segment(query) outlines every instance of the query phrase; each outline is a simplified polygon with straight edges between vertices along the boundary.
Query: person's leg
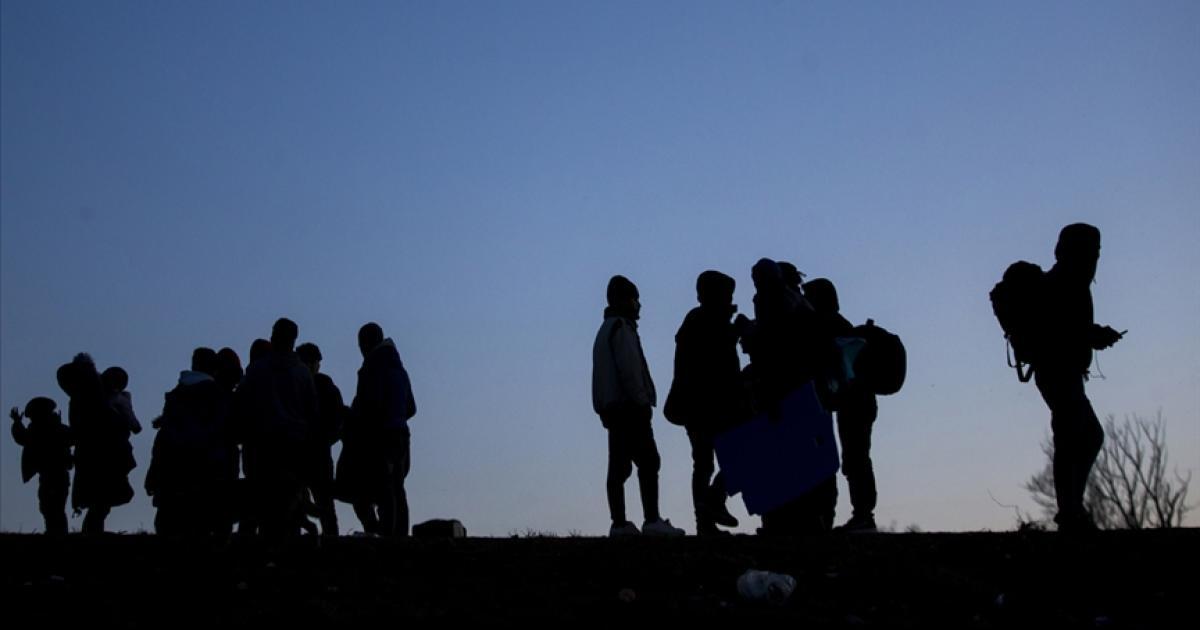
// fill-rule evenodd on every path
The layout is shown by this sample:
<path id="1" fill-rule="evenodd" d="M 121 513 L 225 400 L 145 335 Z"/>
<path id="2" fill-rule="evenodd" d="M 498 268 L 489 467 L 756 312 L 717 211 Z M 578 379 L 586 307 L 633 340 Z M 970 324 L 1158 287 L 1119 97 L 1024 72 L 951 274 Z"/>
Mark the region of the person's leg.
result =
<path id="1" fill-rule="evenodd" d="M 368 502 L 363 501 L 353 503 L 352 507 L 363 528 L 363 532 L 369 534 L 380 534 L 380 524 L 374 505 Z"/>
<path id="2" fill-rule="evenodd" d="M 837 414 L 837 426 L 842 449 L 842 471 L 846 478 L 853 510 L 853 519 L 862 522 L 873 521 L 877 498 L 876 484 L 870 452 L 872 431 L 877 409 L 873 396 L 869 398 L 847 400 L 845 408 Z"/>
<path id="3" fill-rule="evenodd" d="M 320 521 L 322 534 L 326 536 L 337 536 L 339 531 L 334 500 L 333 463 L 327 447 L 318 452 L 315 457 L 312 482 L 310 488 L 318 517 Z"/>
<path id="4" fill-rule="evenodd" d="M 68 496 L 69 482 L 67 476 L 47 478 L 43 473 L 39 480 L 39 509 L 44 519 L 46 533 L 52 535 L 65 535 L 68 530 L 66 511 L 66 501 Z"/>
<path id="5" fill-rule="evenodd" d="M 649 523 L 662 520 L 659 510 L 659 499 L 658 476 L 661 465 L 661 460 L 653 434 L 649 419 L 640 421 L 633 427 L 632 444 L 632 458 L 638 469 L 638 479 L 645 521 Z"/>
<path id="6" fill-rule="evenodd" d="M 697 528 L 698 533 L 715 528 L 712 516 L 711 502 L 713 493 L 711 482 L 715 468 L 712 441 L 712 436 L 704 432 L 689 429 L 687 433 L 691 447 L 693 466 L 691 481 L 691 489 Z"/>
<path id="7" fill-rule="evenodd" d="M 624 488 L 625 481 L 632 475 L 632 460 L 629 430 L 622 417 L 606 423 L 608 434 L 608 461 L 606 481 L 607 498 L 609 506 L 612 523 L 618 526 L 627 522 Z"/>
<path id="8" fill-rule="evenodd" d="M 104 533 L 105 521 L 111 510 L 111 506 L 93 506 L 87 509 L 82 528 L 83 533 L 88 534 L 100 534 Z"/>
<path id="9" fill-rule="evenodd" d="M 390 536 L 405 537 L 409 536 L 409 517 L 405 481 L 410 469 L 410 437 L 406 434 L 392 438 L 394 442 L 388 445 L 387 462 L 387 490 L 380 506 L 380 518 L 383 535 Z"/>
<path id="10" fill-rule="evenodd" d="M 1083 505 L 1088 476 L 1101 447 L 1103 439 L 1103 431 L 1085 394 L 1082 375 L 1059 371 L 1043 370 L 1035 372 L 1035 380 L 1041 394 L 1050 409 L 1054 449 L 1053 467 L 1058 514 L 1054 520 L 1062 527 L 1070 528 L 1091 521 Z"/>

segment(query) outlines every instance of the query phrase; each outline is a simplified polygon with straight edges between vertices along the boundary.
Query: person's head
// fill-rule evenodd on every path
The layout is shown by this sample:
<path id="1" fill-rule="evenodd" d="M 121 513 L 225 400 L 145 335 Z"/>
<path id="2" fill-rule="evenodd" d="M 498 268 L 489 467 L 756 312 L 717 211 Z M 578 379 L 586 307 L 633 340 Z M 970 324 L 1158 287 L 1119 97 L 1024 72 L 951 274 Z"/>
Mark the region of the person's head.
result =
<path id="1" fill-rule="evenodd" d="M 361 353 L 365 357 L 375 348 L 379 346 L 384 340 L 384 334 L 382 329 L 377 323 L 369 322 L 361 327 L 358 333 L 358 343 Z"/>
<path id="2" fill-rule="evenodd" d="M 308 342 L 300 345 L 296 348 L 296 352 L 301 362 L 307 366 L 312 374 L 316 375 L 319 371 L 322 357 L 319 347 L 315 343 Z"/>
<path id="3" fill-rule="evenodd" d="M 266 339 L 258 338 L 253 341 L 249 351 L 249 361 L 251 364 L 260 359 L 265 357 L 270 354 L 272 347 L 271 342 Z"/>
<path id="4" fill-rule="evenodd" d="M 753 266 L 751 272 L 753 284 L 758 291 L 770 290 L 782 287 L 783 283 L 782 273 L 778 264 L 773 260 L 766 258 L 762 258 Z"/>
<path id="5" fill-rule="evenodd" d="M 706 270 L 699 275 L 696 283 L 697 299 L 700 304 L 710 306 L 727 306 L 732 304 L 736 283 L 733 278 L 715 270 Z"/>
<path id="6" fill-rule="evenodd" d="M 270 340 L 272 350 L 279 352 L 291 352 L 298 337 L 298 327 L 296 323 L 287 318 L 280 318 L 274 323 Z"/>
<path id="7" fill-rule="evenodd" d="M 241 363 L 240 358 L 232 348 L 224 347 L 217 352 L 216 369 L 217 373 L 213 377 L 221 384 L 231 389 L 241 381 L 244 373 Z"/>
<path id="8" fill-rule="evenodd" d="M 32 421 L 37 422 L 52 419 L 58 416 L 56 403 L 51 399 L 44 397 L 35 397 L 28 402 L 24 411 L 24 415 Z"/>
<path id="9" fill-rule="evenodd" d="M 839 312 L 840 306 L 835 286 L 831 281 L 825 278 L 816 278 L 803 284 L 804 295 L 817 313 L 834 314 Z"/>
<path id="10" fill-rule="evenodd" d="M 608 306 L 625 316 L 635 319 L 639 318 L 641 305 L 639 300 L 640 296 L 636 285 L 623 275 L 614 275 L 610 280 L 607 286 L 606 296 Z"/>
<path id="11" fill-rule="evenodd" d="M 800 289 L 803 281 L 804 275 L 794 264 L 786 261 L 780 261 L 776 263 L 779 268 L 782 280 L 785 285 L 793 288 Z"/>
<path id="12" fill-rule="evenodd" d="M 1087 223 L 1076 223 L 1065 226 L 1060 232 L 1055 251 L 1055 257 L 1058 265 L 1066 270 L 1073 276 L 1089 282 L 1094 279 L 1099 258 L 1101 237 L 1099 229 Z"/>
<path id="13" fill-rule="evenodd" d="M 211 376 L 215 376 L 217 369 L 217 354 L 213 349 L 206 347 L 198 347 L 193 351 L 191 359 L 191 371 L 200 372 Z"/>
<path id="14" fill-rule="evenodd" d="M 116 366 L 105 369 L 101 375 L 101 382 L 107 390 L 114 392 L 122 392 L 128 387 L 128 375 L 125 370 Z"/>

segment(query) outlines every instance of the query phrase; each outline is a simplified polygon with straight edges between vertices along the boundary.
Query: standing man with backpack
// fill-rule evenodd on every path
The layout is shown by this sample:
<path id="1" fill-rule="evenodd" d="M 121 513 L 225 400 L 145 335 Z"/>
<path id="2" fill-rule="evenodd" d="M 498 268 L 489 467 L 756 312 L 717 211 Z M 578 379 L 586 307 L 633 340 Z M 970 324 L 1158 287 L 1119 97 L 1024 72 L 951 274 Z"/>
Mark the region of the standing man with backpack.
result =
<path id="1" fill-rule="evenodd" d="M 608 434 L 608 465 L 606 486 L 611 518 L 610 536 L 617 537 L 643 534 L 680 537 L 685 532 L 660 516 L 658 498 L 658 474 L 661 463 L 651 425 L 652 412 L 656 402 L 656 394 L 638 335 L 636 323 L 640 314 L 639 292 L 633 282 L 618 274 L 610 279 L 607 289 L 607 307 L 593 346 L 593 406 Z M 641 531 L 626 519 L 624 484 L 631 474 L 634 463 L 638 468 L 638 477 L 645 520 Z"/>
<path id="2" fill-rule="evenodd" d="M 1035 265 L 1023 261 L 1012 264 L 991 293 L 994 311 L 1014 351 L 1018 376 L 1023 383 L 1029 380 L 1031 370 L 1038 389 L 1050 410 L 1054 446 L 1053 469 L 1058 512 L 1054 519 L 1060 532 L 1094 531 L 1096 525 L 1082 504 L 1088 477 L 1103 443 L 1103 429 L 1086 395 L 1084 384 L 1088 377 L 1093 351 L 1112 347 L 1125 333 L 1095 323 L 1090 285 L 1094 281 L 1100 250 L 1100 231 L 1090 224 L 1077 223 L 1062 228 L 1055 250 L 1056 264 L 1045 274 Z M 1029 371 L 1021 373 L 1022 364 L 1028 364 Z"/>
<path id="3" fill-rule="evenodd" d="M 1095 323 L 1090 285 L 1094 281 L 1100 250 L 1100 231 L 1095 227 L 1081 222 L 1062 228 L 1055 251 L 1056 264 L 1045 274 L 1045 316 L 1042 343 L 1034 362 L 1035 382 L 1050 411 L 1055 452 L 1053 464 L 1058 510 L 1055 520 L 1060 531 L 1069 532 L 1095 530 L 1092 518 L 1082 504 L 1089 474 L 1103 443 L 1103 429 L 1085 393 L 1084 383 L 1087 379 L 1093 351 L 1110 347 L 1123 337 L 1115 329 Z"/>
<path id="4" fill-rule="evenodd" d="M 836 529 L 847 532 L 876 532 L 874 512 L 877 501 L 876 482 L 870 455 L 872 430 L 877 416 L 878 408 L 875 394 L 861 378 L 848 383 L 845 390 L 837 393 L 837 430 L 842 452 L 842 472 L 846 478 L 853 512 L 850 520 Z M 855 330 L 853 326 L 841 313 L 836 288 L 829 279 L 818 278 L 804 284 L 804 292 L 817 314 L 824 336 L 832 340 L 837 337 L 853 337 Z"/>

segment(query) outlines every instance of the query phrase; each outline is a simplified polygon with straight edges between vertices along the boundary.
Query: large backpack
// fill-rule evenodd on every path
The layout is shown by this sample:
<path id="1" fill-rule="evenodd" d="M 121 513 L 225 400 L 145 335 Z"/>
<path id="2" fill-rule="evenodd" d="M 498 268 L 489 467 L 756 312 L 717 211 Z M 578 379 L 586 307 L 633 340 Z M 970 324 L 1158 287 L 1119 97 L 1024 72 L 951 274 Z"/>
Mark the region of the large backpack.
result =
<path id="1" fill-rule="evenodd" d="M 1038 265 L 1024 261 L 1018 261 L 1008 266 L 1002 278 L 989 293 L 994 313 L 1003 331 L 1011 351 L 1008 355 L 1008 365 L 1016 369 L 1020 382 L 1028 382 L 1032 376 L 1041 345 L 1040 306 L 1044 299 L 1045 273 Z"/>
<path id="2" fill-rule="evenodd" d="M 898 336 L 875 324 L 874 320 L 868 319 L 866 324 L 855 327 L 848 336 L 862 338 L 866 343 L 859 352 L 854 362 L 854 370 L 857 378 L 862 379 L 871 391 L 879 395 L 892 395 L 900 390 L 905 380 L 907 359 L 905 347 Z"/>

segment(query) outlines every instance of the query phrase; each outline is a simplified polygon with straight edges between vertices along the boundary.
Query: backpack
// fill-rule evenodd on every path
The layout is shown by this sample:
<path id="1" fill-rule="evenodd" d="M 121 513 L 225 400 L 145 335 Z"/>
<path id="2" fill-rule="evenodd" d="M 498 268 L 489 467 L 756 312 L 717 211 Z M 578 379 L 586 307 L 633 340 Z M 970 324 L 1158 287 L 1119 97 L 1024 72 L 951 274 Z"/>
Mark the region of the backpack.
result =
<path id="1" fill-rule="evenodd" d="M 1001 281 L 989 293 L 994 313 L 1004 333 L 1010 352 L 1006 350 L 1008 365 L 1016 369 L 1019 382 L 1027 382 L 1031 379 L 1041 343 L 1039 307 L 1044 298 L 1045 272 L 1038 265 L 1024 261 L 1019 261 L 1010 265 L 1004 273 Z"/>
<path id="2" fill-rule="evenodd" d="M 889 395 L 897 393 L 905 381 L 907 360 L 905 347 L 898 336 L 875 324 L 874 320 L 868 319 L 866 324 L 855 327 L 848 336 L 862 338 L 865 342 L 854 361 L 854 370 L 857 378 L 862 379 L 869 389 L 879 395 Z"/>

